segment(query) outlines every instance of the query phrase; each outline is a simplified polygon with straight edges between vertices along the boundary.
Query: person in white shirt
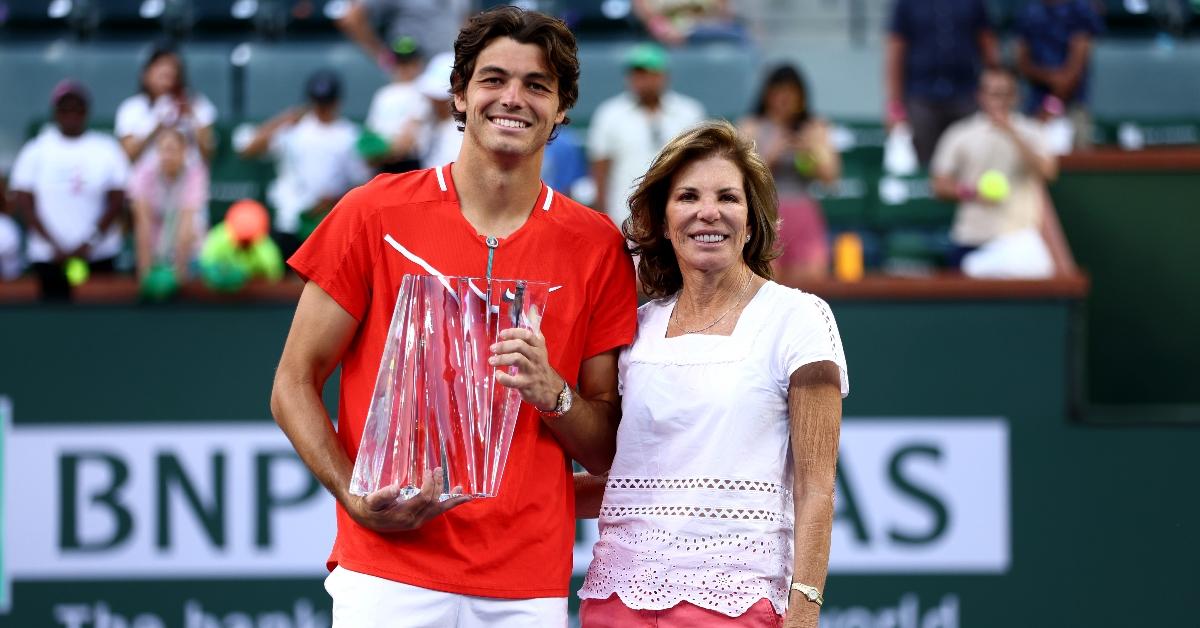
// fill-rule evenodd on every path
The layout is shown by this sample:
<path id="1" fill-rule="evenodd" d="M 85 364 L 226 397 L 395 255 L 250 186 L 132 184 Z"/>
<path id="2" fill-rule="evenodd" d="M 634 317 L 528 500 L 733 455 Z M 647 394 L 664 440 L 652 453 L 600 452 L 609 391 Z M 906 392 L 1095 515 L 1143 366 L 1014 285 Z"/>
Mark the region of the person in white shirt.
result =
<path id="1" fill-rule="evenodd" d="M 0 174 L 0 281 L 6 281 L 14 279 L 20 274 L 23 268 L 23 260 L 21 254 L 21 232 L 15 220 L 7 214 L 8 187 L 4 176 Z"/>
<path id="2" fill-rule="evenodd" d="M 938 141 L 931 164 L 931 185 L 937 197 L 959 203 L 949 237 L 956 246 L 950 261 L 969 275 L 1000 278 L 1042 278 L 1054 273 L 1045 231 L 1052 224 L 1045 219 L 1047 199 L 1045 184 L 1057 177 L 1058 164 L 1038 123 L 1014 111 L 1019 95 L 1015 74 L 1005 68 L 989 68 L 982 73 L 977 95 L 980 112 L 952 124 Z"/>
<path id="3" fill-rule="evenodd" d="M 432 58 L 417 82 L 417 87 L 430 104 L 430 118 L 427 122 L 423 132 L 421 164 L 423 168 L 435 168 L 453 162 L 457 159 L 463 141 L 464 133 L 452 116 L 451 105 L 450 81 L 454 57 L 452 53 L 442 53 Z"/>
<path id="4" fill-rule="evenodd" d="M 128 161 L 113 136 L 86 129 L 90 94 L 81 83 L 68 79 L 59 83 L 52 92 L 54 125 L 46 128 L 22 148 L 13 167 L 11 182 L 15 203 L 29 230 L 25 252 L 40 280 L 42 297 L 47 300 L 69 300 L 72 292 L 64 271 L 67 260 L 75 258 L 88 262 L 91 272 L 110 272 L 123 243 L 117 221 L 124 203 L 124 190 L 129 170 Z"/>
<path id="5" fill-rule="evenodd" d="M 154 140 L 161 129 L 172 128 L 181 132 L 189 141 L 191 155 L 205 164 L 211 159 L 215 146 L 213 127 L 218 111 L 208 98 L 189 89 L 183 60 L 177 50 L 169 46 L 159 46 L 152 50 L 140 74 L 139 92 L 123 101 L 117 110 L 114 131 L 129 159 L 135 163 L 154 151 Z"/>
<path id="6" fill-rule="evenodd" d="M 341 80 L 333 70 L 322 69 L 312 73 L 305 84 L 308 105 L 285 110 L 259 127 L 253 138 L 239 155 L 244 158 L 253 158 L 269 152 L 276 158 L 277 176 L 267 190 L 268 202 L 274 212 L 273 235 L 285 259 L 291 255 L 344 194 L 370 177 L 370 172 L 355 148 L 361 131 L 354 123 L 340 115 Z"/>
<path id="7" fill-rule="evenodd" d="M 596 197 L 593 207 L 608 214 L 619 227 L 628 216 L 627 198 L 637 177 L 643 174 L 658 151 L 671 138 L 683 130 L 705 119 L 704 108 L 698 101 L 667 89 L 668 58 L 666 51 L 656 44 L 639 44 L 631 49 L 625 58 L 628 90 L 605 101 L 596 109 L 588 134 L 588 150 L 593 179 L 596 186 Z"/>
<path id="8" fill-rule="evenodd" d="M 380 137 L 387 146 L 387 151 L 371 160 L 380 172 L 399 173 L 420 168 L 419 152 L 423 133 L 431 115 L 429 101 L 421 92 L 416 82 L 423 69 L 422 52 L 412 37 L 403 37 L 392 45 L 391 52 L 395 62 L 391 68 L 392 82 L 378 89 L 375 93 L 370 104 L 365 125 L 368 131 Z"/>
<path id="9" fill-rule="evenodd" d="M 581 592 L 583 628 L 652 624 L 662 626 L 782 626 L 816 626 L 828 565 L 842 397 L 849 392 L 846 363 L 837 326 L 827 304 L 816 296 L 772 282 L 771 260 L 776 254 L 777 200 L 769 168 L 732 124 L 722 121 L 702 124 L 676 137 L 659 154 L 629 200 L 632 213 L 623 230 L 639 260 L 639 280 L 651 300 L 639 309 L 637 339 L 618 358 L 622 412 L 615 459 L 606 478 L 577 476 L 578 516 L 599 516 L 600 536 Z"/>

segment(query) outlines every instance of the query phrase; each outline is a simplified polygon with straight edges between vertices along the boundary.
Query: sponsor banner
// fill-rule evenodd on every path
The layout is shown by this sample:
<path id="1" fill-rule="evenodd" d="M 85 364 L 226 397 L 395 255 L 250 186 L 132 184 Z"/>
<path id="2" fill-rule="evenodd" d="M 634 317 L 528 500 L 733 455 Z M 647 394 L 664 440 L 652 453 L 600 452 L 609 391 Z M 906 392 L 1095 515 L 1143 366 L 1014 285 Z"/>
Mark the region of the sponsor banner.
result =
<path id="1" fill-rule="evenodd" d="M 835 574 L 917 573 L 957 573 L 1006 574 L 1011 561 L 1008 423 L 1002 418 L 926 419 L 887 418 L 846 420 L 843 424 L 829 570 Z"/>
<path id="2" fill-rule="evenodd" d="M 303 465 L 282 433 L 273 423 L 252 423 L 13 426 L 7 440 L 9 457 L 5 491 L 5 511 L 21 515 L 7 518 L 6 541 L 8 575 L 16 580 L 53 579 L 237 576 L 322 576 L 334 532 L 333 501 Z"/>
<path id="3" fill-rule="evenodd" d="M 3 581 L 56 580 L 235 577 L 321 577 L 334 531 L 333 500 L 312 478 L 275 424 L 265 422 L 215 423 L 205 424 L 11 425 L 5 437 L 4 512 L 21 514 L 4 517 Z M 906 573 L 1006 573 L 1010 562 L 1008 426 L 1004 419 L 848 419 L 844 421 L 831 554 L 832 574 Z M 586 573 L 595 536 L 595 522 L 582 522 L 575 557 L 575 574 Z"/>

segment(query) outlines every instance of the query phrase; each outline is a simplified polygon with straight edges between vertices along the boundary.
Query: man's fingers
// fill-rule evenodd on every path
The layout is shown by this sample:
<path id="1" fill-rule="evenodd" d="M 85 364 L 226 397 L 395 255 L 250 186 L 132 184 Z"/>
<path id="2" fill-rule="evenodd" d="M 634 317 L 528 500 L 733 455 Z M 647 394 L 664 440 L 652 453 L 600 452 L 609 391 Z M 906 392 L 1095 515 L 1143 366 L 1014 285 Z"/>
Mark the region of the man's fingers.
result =
<path id="1" fill-rule="evenodd" d="M 489 359 L 489 364 L 496 367 L 505 367 L 516 366 L 518 370 L 523 372 L 527 371 L 532 367 L 533 363 L 531 358 L 521 353 L 507 353 L 509 354 L 496 355 Z"/>
<path id="2" fill-rule="evenodd" d="M 393 485 L 378 490 L 367 495 L 364 500 L 369 509 L 376 512 L 385 510 L 395 504 L 400 490 L 398 485 Z"/>

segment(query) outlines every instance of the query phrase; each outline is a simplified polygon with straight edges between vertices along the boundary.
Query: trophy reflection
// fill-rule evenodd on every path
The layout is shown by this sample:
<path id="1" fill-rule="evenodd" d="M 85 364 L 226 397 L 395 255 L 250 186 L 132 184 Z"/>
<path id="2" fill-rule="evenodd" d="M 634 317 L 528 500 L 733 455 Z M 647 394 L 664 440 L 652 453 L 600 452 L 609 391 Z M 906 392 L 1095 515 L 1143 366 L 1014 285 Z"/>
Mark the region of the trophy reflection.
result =
<path id="1" fill-rule="evenodd" d="M 389 486 L 399 486 L 404 500 L 419 492 L 425 472 L 441 467 L 446 491 L 439 499 L 459 494 L 481 497 L 496 496 L 500 488 L 521 402 L 520 393 L 495 382 L 496 368 L 487 363 L 499 332 L 512 327 L 538 330 L 548 296 L 549 283 L 535 281 L 416 275 L 403 276 L 351 480 L 351 492 L 361 496 Z"/>

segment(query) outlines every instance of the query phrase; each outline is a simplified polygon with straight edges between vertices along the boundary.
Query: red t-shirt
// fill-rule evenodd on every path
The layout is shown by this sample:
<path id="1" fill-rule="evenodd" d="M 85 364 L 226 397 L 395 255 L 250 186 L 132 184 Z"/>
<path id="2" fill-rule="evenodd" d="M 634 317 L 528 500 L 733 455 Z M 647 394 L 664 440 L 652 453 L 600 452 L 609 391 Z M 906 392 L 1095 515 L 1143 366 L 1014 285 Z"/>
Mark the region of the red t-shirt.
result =
<path id="1" fill-rule="evenodd" d="M 426 588 L 471 595 L 517 599 L 567 595 L 574 537 L 574 501 L 569 459 L 532 405 L 522 404 L 499 497 L 474 500 L 449 511 L 415 531 L 381 534 L 359 526 L 337 505 L 337 536 L 328 564 Z M 462 214 L 448 166 L 396 175 L 383 175 L 347 194 L 288 263 L 303 277 L 316 283 L 361 324 L 342 358 L 338 440 L 352 459 L 356 456 L 401 278 L 406 274 L 430 274 L 411 258 L 417 257 L 441 274 L 455 276 L 485 276 L 488 254 L 486 243 Z M 636 298 L 633 265 L 624 248 L 624 239 L 608 218 L 563 196 L 544 185 L 525 225 L 500 242 L 493 255 L 492 276 L 547 281 L 562 288 L 551 292 L 541 324 L 552 367 L 574 387 L 582 360 L 632 342 L 636 328 Z"/>

